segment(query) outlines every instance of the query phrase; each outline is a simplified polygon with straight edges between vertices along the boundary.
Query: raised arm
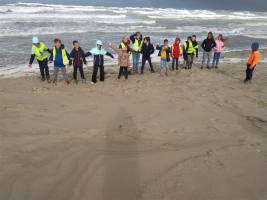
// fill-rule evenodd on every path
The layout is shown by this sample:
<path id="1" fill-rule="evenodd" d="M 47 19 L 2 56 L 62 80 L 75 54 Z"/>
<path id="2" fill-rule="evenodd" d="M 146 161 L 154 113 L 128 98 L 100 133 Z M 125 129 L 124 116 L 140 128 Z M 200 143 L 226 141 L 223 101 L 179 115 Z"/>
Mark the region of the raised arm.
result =
<path id="1" fill-rule="evenodd" d="M 110 44 L 110 47 L 118 53 L 122 50 L 116 47 L 112 44 L 110 42 L 109 46 Z"/>

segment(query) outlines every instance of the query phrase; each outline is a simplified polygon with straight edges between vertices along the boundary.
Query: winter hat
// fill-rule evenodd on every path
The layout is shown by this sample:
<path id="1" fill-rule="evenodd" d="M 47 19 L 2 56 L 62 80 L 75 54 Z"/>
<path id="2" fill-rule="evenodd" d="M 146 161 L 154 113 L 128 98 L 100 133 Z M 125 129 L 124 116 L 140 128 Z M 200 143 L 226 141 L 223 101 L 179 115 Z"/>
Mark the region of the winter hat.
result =
<path id="1" fill-rule="evenodd" d="M 192 37 L 190 36 L 188 36 L 187 41 L 189 38 L 192 42 Z"/>
<path id="2" fill-rule="evenodd" d="M 259 48 L 259 43 L 253 43 L 251 47 L 252 47 L 253 51 L 257 51 Z"/>
<path id="3" fill-rule="evenodd" d="M 32 40 L 33 44 L 40 43 L 38 37 L 33 37 Z"/>

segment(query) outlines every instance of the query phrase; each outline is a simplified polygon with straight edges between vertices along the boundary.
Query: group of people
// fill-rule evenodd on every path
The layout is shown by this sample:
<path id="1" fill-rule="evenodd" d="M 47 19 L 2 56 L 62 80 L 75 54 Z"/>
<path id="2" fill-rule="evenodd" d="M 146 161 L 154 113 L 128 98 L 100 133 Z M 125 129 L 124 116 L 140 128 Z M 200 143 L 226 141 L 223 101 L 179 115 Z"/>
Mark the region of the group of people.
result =
<path id="1" fill-rule="evenodd" d="M 82 82 L 86 83 L 87 82 L 84 75 L 83 68 L 83 64 L 87 65 L 86 57 L 93 55 L 94 57 L 94 63 L 91 84 L 95 84 L 97 81 L 97 77 L 98 69 L 100 69 L 100 81 L 104 82 L 104 56 L 107 55 L 114 59 L 113 55 L 105 50 L 102 43 L 99 39 L 96 43 L 96 47 L 86 53 L 80 48 L 78 41 L 73 41 L 73 49 L 69 55 L 60 39 L 54 39 L 55 47 L 51 50 L 36 37 L 33 37 L 32 42 L 33 43 L 31 56 L 29 66 L 31 69 L 34 58 L 36 57 L 39 65 L 41 76 L 41 81 L 51 82 L 48 66 L 48 63 L 54 62 L 54 71 L 53 84 L 57 85 L 57 76 L 60 68 L 67 86 L 70 84 L 66 73 L 66 64 L 69 68 L 73 64 L 73 84 L 77 84 L 77 72 L 79 68 Z M 148 61 L 152 73 L 155 73 L 151 59 L 151 55 L 155 51 L 154 47 L 150 42 L 150 37 L 146 37 L 143 39 L 140 32 L 137 32 L 129 37 L 125 35 L 118 48 L 109 41 L 108 42 L 111 48 L 118 53 L 118 64 L 120 67 L 119 74 L 116 81 L 119 81 L 123 73 L 125 76 L 125 82 L 128 82 L 128 75 L 139 74 L 139 70 L 138 66 L 141 54 L 142 54 L 142 63 L 140 73 L 143 74 L 146 61 Z M 179 69 L 178 60 L 179 62 L 179 57 L 183 56 L 183 69 L 191 69 L 193 64 L 194 57 L 198 57 L 198 43 L 196 40 L 196 34 L 188 37 L 182 48 L 180 43 L 181 41 L 179 37 L 176 38 L 174 43 L 170 48 L 168 45 L 168 40 L 164 39 L 163 46 L 159 42 L 156 48 L 159 52 L 158 54 L 161 58 L 161 71 L 160 76 L 164 76 L 164 66 L 166 69 L 166 75 L 169 76 L 169 70 L 168 61 L 169 63 L 172 57 L 172 70 Z M 202 42 L 203 54 L 201 69 L 203 69 L 207 58 L 207 63 L 206 67 L 210 69 L 210 62 L 212 54 L 212 49 L 214 49 L 214 55 L 211 69 L 212 68 L 218 68 L 219 61 L 221 53 L 225 48 L 224 42 L 226 41 L 220 33 L 216 41 L 214 38 L 212 32 L 209 32 L 207 38 Z M 253 43 L 251 49 L 251 54 L 247 64 L 246 78 L 244 82 L 249 83 L 251 82 L 253 70 L 258 62 L 260 55 L 259 50 L 258 52 L 259 44 L 257 43 Z M 132 53 L 133 64 L 132 67 L 129 58 Z M 51 53 L 48 60 L 47 52 Z M 130 46 L 130 40 L 132 43 L 132 49 Z"/>

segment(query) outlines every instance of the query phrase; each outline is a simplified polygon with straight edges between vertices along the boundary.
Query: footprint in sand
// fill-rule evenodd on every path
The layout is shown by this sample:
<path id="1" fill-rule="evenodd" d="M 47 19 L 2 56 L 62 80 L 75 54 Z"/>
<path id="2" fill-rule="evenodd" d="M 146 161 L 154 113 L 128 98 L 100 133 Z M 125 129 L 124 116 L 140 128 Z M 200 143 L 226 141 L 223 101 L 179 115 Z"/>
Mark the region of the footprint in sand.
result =
<path id="1" fill-rule="evenodd" d="M 208 161 L 213 164 L 217 166 L 222 166 L 225 164 L 221 161 L 214 158 L 210 157 L 206 159 L 208 160 Z"/>
<path id="2" fill-rule="evenodd" d="M 177 151 L 180 149 L 174 145 L 169 143 L 164 143 L 166 144 L 163 144 L 159 147 L 165 150 L 172 151 Z"/>
<path id="3" fill-rule="evenodd" d="M 47 94 L 49 89 L 45 87 L 33 87 L 32 90 L 33 93 L 40 94 Z"/>

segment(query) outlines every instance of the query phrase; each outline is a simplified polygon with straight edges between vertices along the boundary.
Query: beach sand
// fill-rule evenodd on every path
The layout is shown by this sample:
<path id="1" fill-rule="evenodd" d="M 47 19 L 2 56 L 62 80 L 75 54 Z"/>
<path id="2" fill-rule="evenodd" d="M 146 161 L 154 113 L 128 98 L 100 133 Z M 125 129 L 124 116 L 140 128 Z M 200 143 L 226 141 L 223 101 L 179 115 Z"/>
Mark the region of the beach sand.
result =
<path id="1" fill-rule="evenodd" d="M 104 83 L 99 82 L 94 85 L 82 83 L 80 79 L 77 85 L 66 85 L 60 71 L 57 86 L 40 81 L 40 75 L 31 72 L 20 77 L 1 77 L 1 199 L 117 199 L 265 199 L 267 194 L 266 187 L 266 158 L 267 153 L 266 144 L 266 89 L 267 83 L 266 60 L 267 50 L 261 50 L 261 61 L 255 68 L 252 84 L 244 84 L 246 62 L 250 51 L 223 53 L 219 69 L 199 69 L 200 63 L 196 61 L 191 70 L 170 71 L 170 76 L 159 77 L 159 63 L 154 63 L 156 73 L 150 74 L 147 63 L 144 75 L 131 75 L 127 84 L 123 78 L 118 82 L 114 81 L 117 76 L 118 67 L 106 67 L 106 79 Z M 85 71 L 86 77 L 91 77 L 91 67 L 86 67 Z M 71 82 L 72 78 L 71 70 L 67 71 Z"/>

